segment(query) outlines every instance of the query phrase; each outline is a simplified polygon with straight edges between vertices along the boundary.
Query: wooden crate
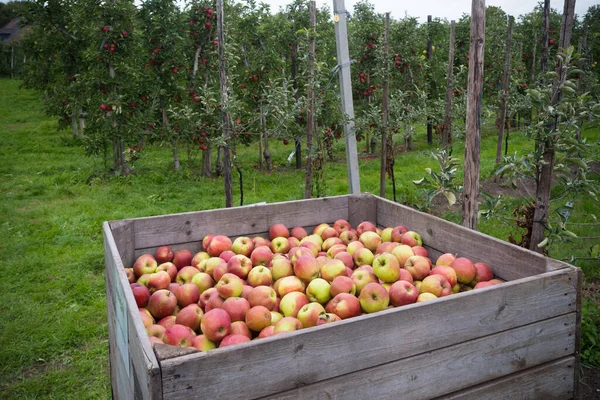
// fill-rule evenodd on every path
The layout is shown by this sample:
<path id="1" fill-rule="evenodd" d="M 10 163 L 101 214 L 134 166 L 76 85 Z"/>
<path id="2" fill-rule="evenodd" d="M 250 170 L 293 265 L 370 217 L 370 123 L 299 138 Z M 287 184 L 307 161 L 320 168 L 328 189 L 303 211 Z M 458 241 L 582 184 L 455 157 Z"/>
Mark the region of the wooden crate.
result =
<path id="1" fill-rule="evenodd" d="M 363 194 L 106 222 L 104 228 L 111 381 L 115 399 L 251 399 L 260 398 L 297 399 L 381 399 L 392 398 L 415 399 L 496 399 L 515 398 L 540 399 L 577 398 L 579 340 L 582 274 L 579 269 L 373 195 Z M 311 228 L 322 222 L 332 223 L 339 218 L 346 219 L 354 226 L 367 219 L 382 227 L 404 225 L 420 233 L 432 259 L 448 251 L 491 265 L 496 275 L 507 282 L 503 284 L 385 311 L 205 353 L 164 345 L 154 351 L 149 343 L 124 271 L 140 255 L 167 244 L 177 249 L 200 250 L 202 238 L 208 233 L 235 236 L 267 235 L 269 227 L 274 223 Z"/>

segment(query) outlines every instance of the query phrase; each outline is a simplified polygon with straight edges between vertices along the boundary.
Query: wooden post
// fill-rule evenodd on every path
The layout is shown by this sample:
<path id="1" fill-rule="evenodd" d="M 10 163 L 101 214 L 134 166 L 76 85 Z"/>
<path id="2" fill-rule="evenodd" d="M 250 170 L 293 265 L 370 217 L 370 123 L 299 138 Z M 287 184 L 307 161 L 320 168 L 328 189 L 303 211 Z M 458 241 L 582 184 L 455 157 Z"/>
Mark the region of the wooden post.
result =
<path id="1" fill-rule="evenodd" d="M 352 94 L 349 53 L 348 48 L 347 25 L 347 13 L 344 0 L 333 0 L 334 19 L 336 39 L 336 50 L 339 72 L 339 80 L 342 103 L 342 111 L 346 116 L 344 124 L 345 141 L 346 147 L 346 158 L 349 186 L 350 194 L 356 194 L 360 193 L 360 185 L 356 139 L 354 125 L 354 112 Z"/>
<path id="2" fill-rule="evenodd" d="M 313 159 L 314 157 L 312 145 L 314 122 L 314 106 L 315 102 L 314 93 L 314 71 L 316 44 L 315 42 L 316 14 L 316 4 L 314 0 L 309 1 L 309 24 L 310 28 L 309 33 L 307 75 L 308 73 L 307 97 L 307 114 L 306 139 L 307 155 L 305 179 L 304 198 L 308 199 L 312 197 L 312 191 Z"/>
<path id="3" fill-rule="evenodd" d="M 542 27 L 542 45 L 540 65 L 540 69 L 542 73 L 547 72 L 547 66 L 549 55 L 548 42 L 548 38 L 550 22 L 550 0 L 544 0 L 544 11 Z"/>
<path id="4" fill-rule="evenodd" d="M 453 81 L 453 68 L 455 48 L 455 22 L 453 19 L 450 24 L 450 30 L 449 51 L 448 64 L 447 79 L 445 103 L 445 112 L 442 137 L 442 149 L 447 150 L 451 137 L 451 132 L 452 122 L 451 113 L 453 89 L 454 82 Z"/>
<path id="5" fill-rule="evenodd" d="M 218 42 L 218 55 L 220 82 L 220 89 L 221 109 L 223 129 L 223 168 L 224 180 L 225 202 L 226 207 L 233 207 L 232 182 L 232 170 L 230 154 L 230 135 L 229 116 L 227 110 L 227 104 L 228 100 L 227 91 L 227 81 L 225 60 L 224 47 L 224 34 L 223 19 L 224 15 L 223 6 L 223 0 L 217 0 L 217 20 Z"/>
<path id="6" fill-rule="evenodd" d="M 11 79 L 13 79 L 15 78 L 14 67 L 14 45 L 11 45 L 11 59 L 10 63 L 11 75 Z"/>
<path id="7" fill-rule="evenodd" d="M 299 97 L 298 87 L 297 80 L 297 55 L 298 45 L 296 39 L 294 39 L 291 45 L 291 56 L 290 54 L 291 62 L 291 74 L 293 86 L 295 103 L 298 103 Z M 296 169 L 300 169 L 302 167 L 301 148 L 301 141 L 298 137 L 295 140 L 295 155 Z M 300 120 L 299 116 L 296 116 L 296 124 L 300 125 Z"/>
<path id="8" fill-rule="evenodd" d="M 505 54 L 505 62 L 503 74 L 501 101 L 501 113 L 498 134 L 496 157 L 496 164 L 500 164 L 502 153 L 502 143 L 504 132 L 507 115 L 507 103 L 509 92 L 510 75 L 511 47 L 513 16 L 509 16 L 508 23 L 506 43 Z"/>
<path id="9" fill-rule="evenodd" d="M 381 140 L 381 156 L 380 179 L 380 196 L 385 198 L 386 188 L 387 155 L 387 136 L 389 113 L 388 107 L 389 99 L 389 38 L 390 18 L 390 14 L 389 12 L 385 14 L 384 49 L 384 71 L 383 82 L 382 115 Z"/>
<path id="10" fill-rule="evenodd" d="M 431 26 L 432 16 L 428 14 L 427 19 L 428 36 L 427 49 L 427 55 L 428 67 L 427 72 L 428 90 L 427 97 L 429 102 L 431 102 L 433 94 L 433 88 L 431 68 L 432 56 L 433 56 L 432 51 Z M 431 145 L 433 141 L 432 123 L 430 113 L 428 113 L 426 126 L 427 128 L 427 142 Z M 428 109 L 430 106 L 428 104 Z"/>
<path id="11" fill-rule="evenodd" d="M 466 135 L 465 139 L 463 211 L 462 225 L 471 229 L 477 230 L 479 182 L 480 160 L 480 137 L 484 58 L 485 36 L 485 0 L 472 0 L 472 5 L 470 29 L 470 56 L 468 70 L 468 93 L 466 119 Z"/>

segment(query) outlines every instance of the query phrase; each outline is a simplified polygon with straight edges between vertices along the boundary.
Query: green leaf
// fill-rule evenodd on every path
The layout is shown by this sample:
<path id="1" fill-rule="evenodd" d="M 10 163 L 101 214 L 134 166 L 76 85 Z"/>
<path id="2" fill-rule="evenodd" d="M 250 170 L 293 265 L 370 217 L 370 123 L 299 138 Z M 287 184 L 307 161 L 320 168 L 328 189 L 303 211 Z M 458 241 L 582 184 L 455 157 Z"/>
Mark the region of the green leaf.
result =
<path id="1" fill-rule="evenodd" d="M 566 158 L 565 161 L 570 164 L 578 166 L 583 169 L 587 171 L 588 167 L 587 163 L 583 160 L 579 158 Z"/>
<path id="2" fill-rule="evenodd" d="M 449 206 L 453 206 L 456 202 L 456 197 L 454 193 L 450 191 L 445 191 L 441 192 L 443 193 L 447 200 L 449 204 Z"/>
<path id="3" fill-rule="evenodd" d="M 423 184 L 423 183 L 425 180 L 425 178 L 421 178 L 423 179 L 413 181 L 413 184 L 418 185 L 416 186 Z"/>
<path id="4" fill-rule="evenodd" d="M 538 244 L 539 249 L 540 248 L 544 248 L 548 243 L 549 239 L 547 238 L 546 237 L 543 241 Z"/>

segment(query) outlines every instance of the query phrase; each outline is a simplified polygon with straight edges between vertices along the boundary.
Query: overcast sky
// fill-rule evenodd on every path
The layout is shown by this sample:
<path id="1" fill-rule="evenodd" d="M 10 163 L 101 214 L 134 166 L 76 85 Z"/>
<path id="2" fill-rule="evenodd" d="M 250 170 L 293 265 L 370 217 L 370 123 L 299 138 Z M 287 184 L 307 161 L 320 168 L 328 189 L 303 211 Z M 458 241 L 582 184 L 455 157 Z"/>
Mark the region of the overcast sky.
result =
<path id="1" fill-rule="evenodd" d="M 426 22 L 428 14 L 434 17 L 458 20 L 464 13 L 470 14 L 471 4 L 471 0 L 371 0 L 370 3 L 374 4 L 376 13 L 391 12 L 392 18 L 399 19 L 407 15 L 418 18 L 420 22 Z M 502 8 L 507 14 L 512 15 L 516 18 L 520 15 L 532 12 L 538 1 L 526 0 L 487 0 L 486 6 L 492 5 Z M 589 7 L 598 3 L 598 0 L 577 0 L 575 10 L 577 15 L 582 16 L 586 13 Z M 271 12 L 277 12 L 279 8 L 292 2 L 288 0 L 261 0 L 263 2 L 271 5 Z M 551 7 L 555 9 L 562 14 L 564 5 L 564 1 L 558 0 L 550 0 Z M 331 11 L 333 7 L 333 0 L 317 0 L 317 6 L 327 5 Z M 359 0 L 345 0 L 346 9 L 352 12 L 354 4 Z"/>

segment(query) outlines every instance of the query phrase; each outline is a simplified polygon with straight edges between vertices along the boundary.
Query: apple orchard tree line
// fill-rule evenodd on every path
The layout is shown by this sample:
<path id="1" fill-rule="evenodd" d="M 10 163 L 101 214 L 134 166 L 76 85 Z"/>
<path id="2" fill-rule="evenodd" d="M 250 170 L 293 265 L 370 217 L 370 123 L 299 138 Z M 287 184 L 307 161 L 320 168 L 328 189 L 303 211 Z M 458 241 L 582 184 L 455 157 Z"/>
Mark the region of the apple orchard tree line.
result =
<path id="1" fill-rule="evenodd" d="M 227 105 L 220 102 L 215 1 L 189 0 L 181 7 L 173 0 L 146 0 L 138 6 L 127 0 L 101 1 L 31 1 L 25 20 L 33 27 L 22 43 L 27 59 L 22 78 L 27 86 L 42 91 L 47 112 L 59 118 L 59 128 L 70 128 L 88 154 L 104 158 L 106 170 L 118 174 L 131 174 L 146 145 L 159 145 L 170 149 L 174 169 L 191 168 L 206 176 L 219 175 L 223 170 L 222 109 L 230 115 L 232 164 L 242 174 L 235 148 L 252 145 L 258 149 L 254 168 L 273 169 L 270 145 L 274 139 L 295 146 L 296 168 L 309 161 L 317 196 L 324 195 L 324 164 L 333 158 L 333 144 L 341 138 L 345 116 L 340 112 L 337 86 L 334 25 L 328 8 L 317 10 L 315 33 L 309 30 L 309 1 L 295 0 L 277 12 L 255 1 L 224 1 L 225 53 L 229 85 Z M 373 4 L 363 0 L 355 5 L 348 24 L 357 140 L 362 152 L 375 155 L 381 147 L 382 89 L 385 80 L 390 88 L 387 132 L 392 138 L 392 149 L 411 150 L 417 129 L 430 120 L 438 143 L 443 129 L 450 29 L 449 21 L 438 18 L 423 24 L 408 16 L 390 21 L 388 54 L 383 55 L 384 16 L 375 12 Z M 537 5 L 530 13 L 516 17 L 512 34 L 507 121 L 499 121 L 508 16 L 500 7 L 487 7 L 484 77 L 484 118 L 495 117 L 496 125 L 534 129 L 556 117 L 531 90 L 543 90 L 551 81 L 543 74 L 552 71 L 560 53 L 561 12 L 550 10 L 548 24 L 544 20 L 543 4 Z M 579 97 L 578 108 L 588 119 L 578 118 L 579 129 L 594 116 L 598 90 L 600 43 L 595 33 L 600 26 L 599 6 L 592 6 L 583 18 L 575 19 L 568 62 L 574 72 L 563 84 L 570 85 Z M 470 17 L 465 14 L 456 23 L 450 142 L 464 137 L 470 28 Z M 301 149 L 307 130 L 308 85 L 315 93 L 313 148 Z M 504 160 L 499 167 L 503 175 L 518 169 L 501 166 L 518 164 L 509 152 L 509 129 L 505 136 Z M 311 38 L 316 40 L 313 77 L 308 77 L 308 51 Z M 589 161 L 584 150 L 575 154 L 580 169 L 587 173 Z M 590 150 L 575 131 L 573 139 L 584 149 Z M 534 143 L 541 143 L 539 128 L 538 133 L 529 135 Z M 445 159 L 440 157 L 442 171 L 452 151 L 451 145 Z M 529 172 L 545 162 L 538 156 Z M 564 113 L 560 123 L 569 123 L 572 114 Z M 573 97 L 563 96 L 564 101 L 573 102 Z"/>

